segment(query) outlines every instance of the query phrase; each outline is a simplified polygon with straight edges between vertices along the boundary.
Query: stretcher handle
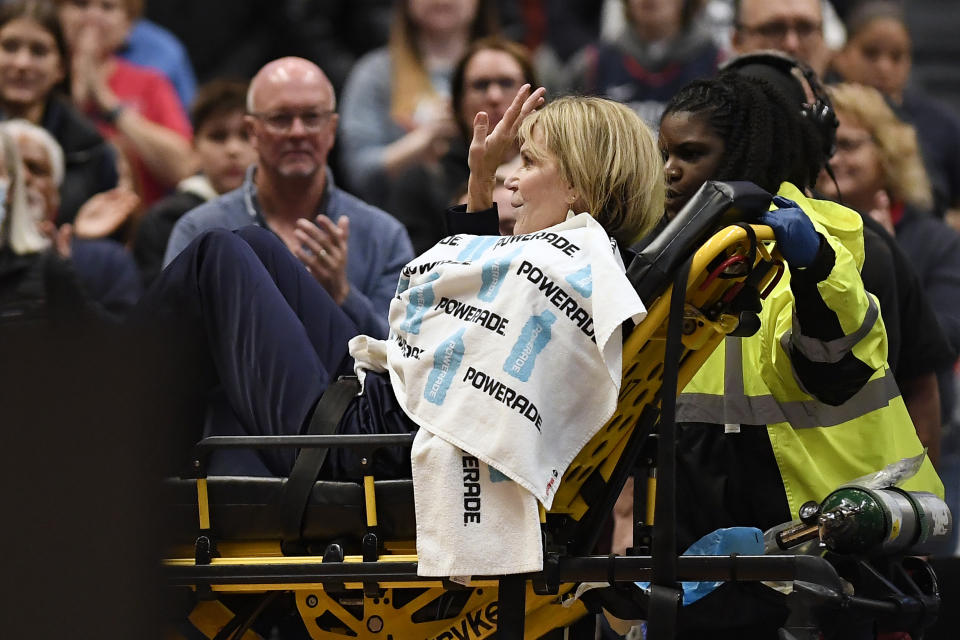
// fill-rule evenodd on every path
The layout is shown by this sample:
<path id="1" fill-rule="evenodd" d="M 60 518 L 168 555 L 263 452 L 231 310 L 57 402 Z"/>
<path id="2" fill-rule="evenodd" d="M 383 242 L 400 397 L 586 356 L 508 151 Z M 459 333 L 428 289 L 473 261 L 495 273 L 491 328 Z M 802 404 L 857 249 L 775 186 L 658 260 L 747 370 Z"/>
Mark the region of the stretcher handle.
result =
<path id="1" fill-rule="evenodd" d="M 210 436 L 202 439 L 195 445 L 192 460 L 192 467 L 183 477 L 200 478 L 206 477 L 206 468 L 207 458 L 214 450 L 231 449 L 265 449 L 288 448 L 308 449 L 346 447 L 357 450 L 362 454 L 372 455 L 375 450 L 390 446 L 412 447 L 415 435 L 416 434 L 367 434 L 256 436 Z"/>
<path id="2" fill-rule="evenodd" d="M 257 449 L 280 448 L 353 447 L 362 446 L 412 446 L 415 434 L 346 434 L 342 435 L 296 435 L 274 436 L 209 436 L 199 441 L 194 447 L 199 451 L 206 452 L 217 449 L 253 448 Z"/>

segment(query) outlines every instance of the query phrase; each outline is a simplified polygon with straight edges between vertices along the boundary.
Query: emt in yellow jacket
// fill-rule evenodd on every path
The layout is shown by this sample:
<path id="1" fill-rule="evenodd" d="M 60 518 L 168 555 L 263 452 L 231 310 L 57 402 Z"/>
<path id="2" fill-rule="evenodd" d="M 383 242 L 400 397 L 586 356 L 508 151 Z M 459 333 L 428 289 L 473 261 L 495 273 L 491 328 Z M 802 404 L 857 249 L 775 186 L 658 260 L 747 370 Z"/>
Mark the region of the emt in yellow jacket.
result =
<path id="1" fill-rule="evenodd" d="M 681 487 L 681 530 L 694 539 L 721 526 L 748 525 L 764 528 L 795 518 L 801 504 L 809 500 L 819 501 L 838 486 L 923 450 L 886 360 L 886 340 L 881 313 L 874 298 L 864 290 L 858 274 L 863 261 L 862 224 L 859 214 L 835 203 L 808 199 L 792 184 L 784 182 L 778 194 L 796 203 L 812 222 L 821 239 L 815 260 L 804 268 L 790 267 L 764 303 L 759 332 L 748 338 L 727 337 L 677 398 L 677 419 L 680 429 Z M 904 488 L 943 494 L 943 486 L 928 459 Z"/>

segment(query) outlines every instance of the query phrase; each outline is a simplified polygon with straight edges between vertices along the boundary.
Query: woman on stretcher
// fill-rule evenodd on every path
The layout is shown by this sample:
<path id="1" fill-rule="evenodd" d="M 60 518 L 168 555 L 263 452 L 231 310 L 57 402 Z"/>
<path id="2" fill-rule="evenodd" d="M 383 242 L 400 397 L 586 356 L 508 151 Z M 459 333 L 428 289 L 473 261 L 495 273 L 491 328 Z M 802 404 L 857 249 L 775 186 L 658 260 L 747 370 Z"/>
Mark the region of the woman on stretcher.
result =
<path id="1" fill-rule="evenodd" d="M 513 416 L 514 422 L 489 437 L 507 449 L 516 428 L 538 429 L 577 423 L 570 414 L 588 406 L 582 442 L 612 414 L 620 375 L 620 324 L 629 317 L 641 318 L 642 306 L 624 274 L 619 252 L 653 228 L 663 211 L 662 161 L 653 135 L 637 116 L 619 103 L 595 98 L 563 98 L 544 107 L 544 90 L 523 86 L 498 126 L 488 133 L 486 113 L 477 114 L 469 155 L 470 175 L 467 206 L 449 212 L 452 235 L 406 267 L 390 312 L 391 337 L 385 342 L 357 340 L 348 354 L 348 343 L 358 334 L 355 326 L 272 233 L 260 228 L 210 232 L 198 238 L 167 268 L 139 305 L 140 318 L 162 325 L 209 395 L 208 428 L 213 434 L 288 435 L 305 432 L 321 395 L 338 374 L 350 372 L 354 357 L 387 372 L 365 375 L 363 393 L 351 402 L 339 423 L 337 433 L 408 433 L 440 419 L 444 403 L 456 410 L 459 423 L 481 423 L 494 415 Z M 294 462 L 294 451 L 273 450 L 261 452 L 229 451 L 213 461 L 212 472 L 233 475 L 286 475 Z M 497 238 L 497 211 L 492 199 L 496 167 L 519 134 L 523 164 L 507 182 L 517 214 L 515 238 Z M 374 460 L 377 478 L 410 477 L 410 457 L 407 450 L 387 450 Z M 332 449 L 320 475 L 339 478 L 360 477 L 359 460 L 346 449 Z M 424 338 L 431 323 L 460 328 L 433 342 Z M 497 372 L 470 364 L 470 351 L 483 352 L 480 362 L 498 362 Z M 523 391 L 530 382 L 543 391 L 545 378 L 551 380 L 543 400 Z M 603 374 L 597 380 L 584 376 L 584 370 Z M 579 349 L 576 338 L 596 348 Z"/>

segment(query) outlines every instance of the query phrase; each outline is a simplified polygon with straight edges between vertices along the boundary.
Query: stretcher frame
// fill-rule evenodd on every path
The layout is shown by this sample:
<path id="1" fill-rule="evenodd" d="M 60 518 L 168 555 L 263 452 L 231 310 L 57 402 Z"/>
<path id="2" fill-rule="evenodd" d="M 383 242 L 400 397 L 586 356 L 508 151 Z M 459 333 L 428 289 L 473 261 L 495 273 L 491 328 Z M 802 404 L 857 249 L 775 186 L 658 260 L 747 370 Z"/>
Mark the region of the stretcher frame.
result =
<path id="1" fill-rule="evenodd" d="M 263 594 L 260 610 L 280 592 L 291 592 L 309 634 L 316 640 L 353 638 L 414 639 L 454 639 L 570 637 L 570 626 L 587 614 L 587 607 L 572 595 L 578 582 L 606 582 L 619 587 L 641 580 L 654 582 L 653 596 L 636 603 L 650 614 L 650 637 L 672 637 L 679 608 L 679 580 L 797 581 L 799 594 L 814 594 L 793 619 L 793 629 L 814 629 L 824 593 L 842 594 L 841 582 L 832 566 L 820 556 L 757 556 L 678 557 L 674 548 L 641 547 L 642 555 L 612 557 L 591 555 L 602 527 L 646 442 L 658 427 L 671 311 L 682 310 L 676 389 L 682 389 L 725 336 L 746 330 L 758 309 L 743 311 L 743 298 L 758 301 L 772 289 L 784 269 L 778 254 L 767 249 L 774 238 L 770 227 L 742 224 L 717 229 L 690 257 L 684 300 L 673 301 L 674 284 L 645 292 L 649 315 L 630 332 L 623 349 L 623 381 L 615 414 L 578 455 L 564 474 L 550 512 L 541 511 L 544 546 L 543 572 L 511 576 L 473 576 L 467 584 L 417 576 L 417 559 L 413 540 L 382 540 L 378 531 L 377 486 L 372 470 L 363 479 L 366 526 L 359 553 L 347 554 L 334 543 L 321 553 L 292 552 L 278 540 L 232 541 L 218 536 L 209 498 L 205 459 L 212 450 L 225 448 L 314 447 L 349 446 L 371 453 L 376 447 L 412 444 L 413 435 L 339 436 L 210 437 L 198 443 L 191 473 L 197 494 L 198 535 L 192 548 L 175 548 L 164 562 L 170 585 L 189 588 L 196 596 L 193 609 L 173 637 L 250 640 L 260 637 L 248 629 L 259 610 L 237 615 L 221 602 L 232 594 Z M 670 505 L 672 478 L 651 484 L 651 498 Z M 654 514 L 652 503 L 635 528 L 638 535 L 651 530 Z M 733 204 L 737 198 L 710 182 Z M 881 604 L 875 613 L 897 613 Z"/>

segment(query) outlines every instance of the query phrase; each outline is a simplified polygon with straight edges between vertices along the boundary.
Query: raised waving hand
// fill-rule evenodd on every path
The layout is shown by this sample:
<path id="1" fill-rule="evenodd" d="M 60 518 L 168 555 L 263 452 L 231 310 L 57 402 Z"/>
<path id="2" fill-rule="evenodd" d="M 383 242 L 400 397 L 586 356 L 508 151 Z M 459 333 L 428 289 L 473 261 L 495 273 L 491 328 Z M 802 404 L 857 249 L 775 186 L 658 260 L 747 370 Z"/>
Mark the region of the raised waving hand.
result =
<path id="1" fill-rule="evenodd" d="M 496 185 L 496 170 L 501 165 L 506 154 L 515 144 L 521 122 L 534 110 L 544 104 L 545 88 L 541 87 L 531 92 L 531 85 L 525 83 L 518 91 L 511 104 L 498 124 L 489 132 L 489 120 L 487 112 L 481 111 L 475 116 L 473 137 L 469 148 L 468 163 L 470 174 L 468 185 L 467 212 L 486 210 L 492 206 L 494 189 Z"/>

